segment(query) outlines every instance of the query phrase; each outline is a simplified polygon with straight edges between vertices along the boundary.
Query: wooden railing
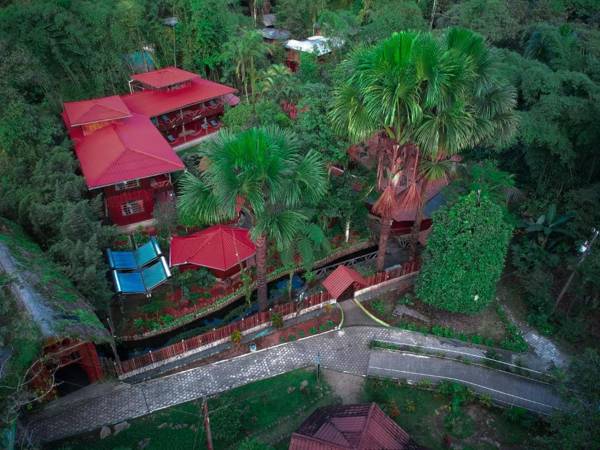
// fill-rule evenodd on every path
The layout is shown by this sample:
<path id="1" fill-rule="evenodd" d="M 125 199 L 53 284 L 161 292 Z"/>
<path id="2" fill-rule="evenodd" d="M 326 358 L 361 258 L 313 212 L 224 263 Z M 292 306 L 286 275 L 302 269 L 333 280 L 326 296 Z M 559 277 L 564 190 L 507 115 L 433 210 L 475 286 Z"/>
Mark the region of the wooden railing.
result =
<path id="1" fill-rule="evenodd" d="M 229 340 L 233 331 L 239 331 L 242 333 L 252 329 L 271 322 L 273 314 L 278 314 L 284 317 L 297 312 L 301 309 L 305 309 L 316 306 L 331 300 L 330 295 L 326 292 L 322 292 L 313 295 L 304 300 L 301 304 L 295 303 L 288 303 L 277 305 L 272 308 L 267 312 L 260 312 L 245 318 L 239 321 L 187 339 L 182 341 L 145 354 L 127 360 L 121 361 L 121 374 L 127 373 L 152 364 L 172 358 L 198 348 L 204 347 L 208 347 L 212 344 L 222 343 L 225 340 Z"/>
<path id="2" fill-rule="evenodd" d="M 331 296 L 325 291 L 310 296 L 300 303 L 294 302 L 277 305 L 267 312 L 260 312 L 236 322 L 162 348 L 121 362 L 120 375 L 126 374 L 135 370 L 164 361 L 203 347 L 207 348 L 228 341 L 235 330 L 239 331 L 243 334 L 248 331 L 265 325 L 271 322 L 273 313 L 277 313 L 283 317 L 320 305 L 331 300 Z M 420 266 L 419 261 L 412 261 L 385 272 L 380 272 L 366 278 L 367 285 L 371 286 L 418 271 Z"/>

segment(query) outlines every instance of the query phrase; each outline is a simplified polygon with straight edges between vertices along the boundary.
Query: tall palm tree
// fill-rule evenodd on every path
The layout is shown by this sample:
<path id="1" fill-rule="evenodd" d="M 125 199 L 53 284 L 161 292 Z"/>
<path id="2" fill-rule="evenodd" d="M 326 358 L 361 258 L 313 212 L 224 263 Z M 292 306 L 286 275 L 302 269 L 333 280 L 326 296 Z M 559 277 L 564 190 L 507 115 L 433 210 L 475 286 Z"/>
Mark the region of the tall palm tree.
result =
<path id="1" fill-rule="evenodd" d="M 208 162 L 208 167 L 198 178 L 187 173 L 181 181 L 181 194 L 178 199 L 178 209 L 187 223 L 216 223 L 234 219 L 241 209 L 251 220 L 251 236 L 257 248 L 256 260 L 258 301 L 261 310 L 265 310 L 268 305 L 266 276 L 268 243 L 272 241 L 279 249 L 287 247 L 308 220 L 301 207 L 317 203 L 326 191 L 327 180 L 324 162 L 318 153 L 311 151 L 302 156 L 293 135 L 277 128 L 253 128 L 237 134 L 222 132 L 217 139 L 209 143 L 202 153 Z"/>
<path id="2" fill-rule="evenodd" d="M 494 60 L 482 37 L 469 30 L 454 28 L 437 38 L 433 34 L 409 31 L 397 33 L 373 47 L 355 50 L 341 66 L 340 82 L 334 90 L 330 117 L 335 127 L 341 132 L 347 133 L 353 141 L 360 142 L 382 130 L 393 145 L 381 145 L 379 150 L 378 169 L 378 188 L 382 193 L 373 209 L 381 218 L 381 223 L 377 269 L 382 270 L 392 222 L 393 211 L 402 207 L 416 210 L 410 252 L 414 255 L 422 218 L 426 191 L 430 181 L 445 177 L 452 168 L 455 155 L 482 142 L 507 139 L 514 131 L 516 123 L 514 114 L 515 90 L 499 77 Z"/>
<path id="3" fill-rule="evenodd" d="M 257 68 L 266 61 L 266 57 L 269 52 L 269 48 L 264 42 L 261 34 L 255 30 L 246 30 L 236 39 L 231 39 L 225 46 L 222 56 L 225 62 L 233 67 L 240 86 L 243 90 L 246 96 L 252 100 L 256 92 L 256 84 L 258 72 Z"/>

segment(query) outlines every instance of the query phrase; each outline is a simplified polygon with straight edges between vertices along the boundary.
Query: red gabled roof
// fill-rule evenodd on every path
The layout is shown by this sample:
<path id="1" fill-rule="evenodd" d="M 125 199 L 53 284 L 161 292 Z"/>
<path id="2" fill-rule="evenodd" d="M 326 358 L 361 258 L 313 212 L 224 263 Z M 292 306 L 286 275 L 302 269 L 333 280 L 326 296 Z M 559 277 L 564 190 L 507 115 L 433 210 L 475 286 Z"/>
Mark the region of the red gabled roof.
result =
<path id="1" fill-rule="evenodd" d="M 146 90 L 123 96 L 122 99 L 129 109 L 133 112 L 145 115 L 149 117 L 154 117 L 192 105 L 237 92 L 237 90 L 231 87 L 207 80 L 201 78 L 196 75 L 191 81 L 190 85 L 181 88 L 168 91 L 162 91 Z"/>
<path id="2" fill-rule="evenodd" d="M 132 79 L 142 83 L 147 86 L 158 89 L 189 81 L 199 77 L 195 74 L 175 67 L 168 67 L 160 69 L 132 75 Z"/>
<path id="3" fill-rule="evenodd" d="M 81 101 L 69 102 L 64 103 L 64 110 L 68 123 L 70 127 L 111 120 L 125 118 L 131 116 L 131 112 L 119 96 L 111 96 L 107 97 Z"/>
<path id="4" fill-rule="evenodd" d="M 185 237 L 172 237 L 170 249 L 170 266 L 186 264 L 192 264 L 218 270 L 225 271 L 237 265 L 255 254 L 256 248 L 250 237 L 247 229 L 223 225 L 215 225 L 201 231 Z"/>
<path id="5" fill-rule="evenodd" d="M 401 450 L 408 447 L 410 439 L 409 435 L 382 411 L 376 403 L 361 405 L 342 405 L 320 408 L 307 418 L 296 432 L 292 434 L 289 450 L 310 450 L 339 449 L 372 450 L 386 449 L 391 450 Z"/>
<path id="6" fill-rule="evenodd" d="M 329 293 L 332 298 L 336 299 L 342 295 L 353 283 L 358 283 L 359 285 L 366 286 L 368 282 L 359 273 L 352 269 L 343 265 L 340 265 L 321 283 Z"/>
<path id="7" fill-rule="evenodd" d="M 185 169 L 184 164 L 148 118 L 134 114 L 133 116 L 102 128 L 86 136 L 73 132 L 71 136 L 75 143 L 75 150 L 81 166 L 88 188 L 93 189 L 135 179 L 141 179 Z"/>

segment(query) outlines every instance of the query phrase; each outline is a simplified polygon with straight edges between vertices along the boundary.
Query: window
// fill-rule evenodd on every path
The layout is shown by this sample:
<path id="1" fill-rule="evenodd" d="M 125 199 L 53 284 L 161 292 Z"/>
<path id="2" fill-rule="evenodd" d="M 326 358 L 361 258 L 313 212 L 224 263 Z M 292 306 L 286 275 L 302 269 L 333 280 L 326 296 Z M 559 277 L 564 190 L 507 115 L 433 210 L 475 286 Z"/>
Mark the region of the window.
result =
<path id="1" fill-rule="evenodd" d="M 114 185 L 115 190 L 118 191 L 126 190 L 136 188 L 140 186 L 140 181 L 138 180 L 130 180 L 132 181 L 128 181 L 120 183 Z"/>
<path id="2" fill-rule="evenodd" d="M 137 200 L 133 201 L 130 201 L 122 204 L 121 206 L 122 216 L 128 216 L 136 214 L 143 213 L 144 211 L 144 204 L 143 200 Z"/>

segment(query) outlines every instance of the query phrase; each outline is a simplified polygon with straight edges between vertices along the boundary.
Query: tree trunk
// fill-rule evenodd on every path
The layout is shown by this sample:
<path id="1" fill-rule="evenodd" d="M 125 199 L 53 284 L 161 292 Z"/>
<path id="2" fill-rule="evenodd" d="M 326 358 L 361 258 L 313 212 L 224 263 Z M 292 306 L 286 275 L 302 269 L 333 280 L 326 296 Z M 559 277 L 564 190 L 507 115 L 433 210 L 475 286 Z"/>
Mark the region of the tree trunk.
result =
<path id="1" fill-rule="evenodd" d="M 421 187 L 420 199 L 419 199 L 416 211 L 415 218 L 411 231 L 409 254 L 409 258 L 411 261 L 416 258 L 418 241 L 421 229 L 423 219 L 423 215 L 425 203 L 425 197 L 428 184 L 428 180 L 425 178 Z"/>
<path id="2" fill-rule="evenodd" d="M 379 272 L 384 270 L 385 264 L 385 258 L 387 247 L 387 243 L 390 235 L 391 227 L 393 221 L 391 217 L 381 217 L 380 226 L 380 234 L 379 239 L 378 252 L 376 262 L 376 268 Z"/>
<path id="3" fill-rule="evenodd" d="M 257 297 L 260 311 L 266 311 L 268 308 L 268 294 L 266 278 L 267 262 L 267 245 L 265 236 L 261 236 L 255 241 L 256 247 L 256 277 Z"/>

